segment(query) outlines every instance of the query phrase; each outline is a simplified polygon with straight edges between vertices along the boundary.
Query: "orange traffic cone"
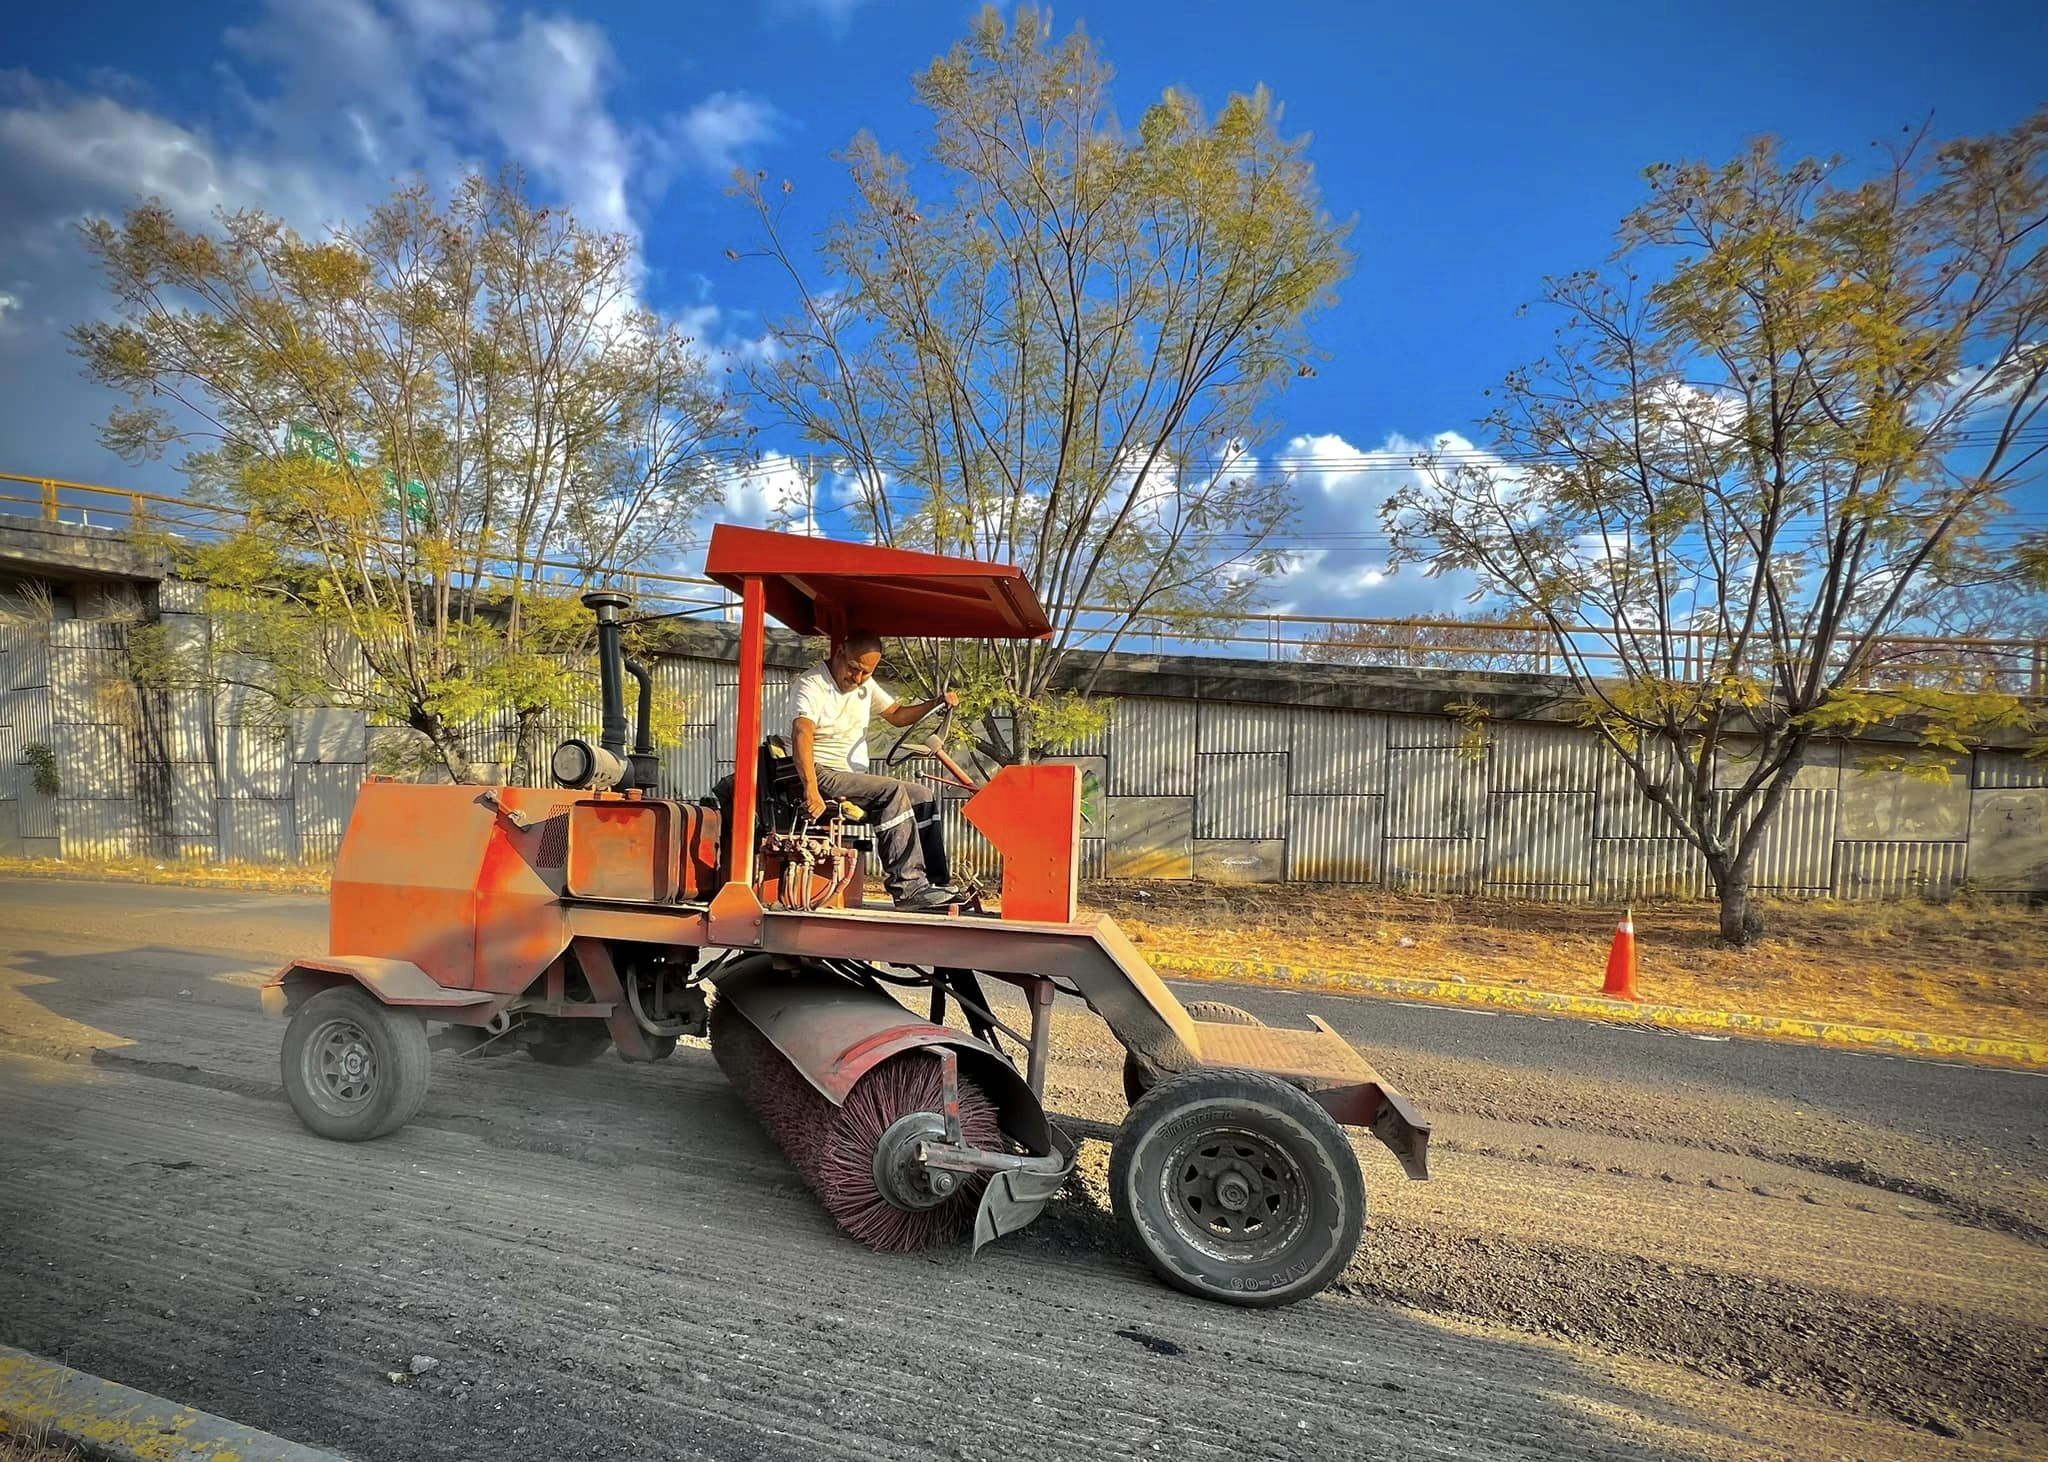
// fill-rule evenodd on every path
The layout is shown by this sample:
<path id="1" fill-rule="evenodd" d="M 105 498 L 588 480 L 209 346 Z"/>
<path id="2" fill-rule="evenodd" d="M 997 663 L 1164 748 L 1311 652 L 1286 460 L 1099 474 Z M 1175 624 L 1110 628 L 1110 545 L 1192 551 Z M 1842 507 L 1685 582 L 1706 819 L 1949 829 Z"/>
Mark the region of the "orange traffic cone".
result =
<path id="1" fill-rule="evenodd" d="M 1623 918 L 1617 925 L 1607 962 L 1603 994 L 1609 997 L 1634 1001 L 1638 999 L 1636 989 L 1637 959 L 1631 910 L 1625 910 Z"/>

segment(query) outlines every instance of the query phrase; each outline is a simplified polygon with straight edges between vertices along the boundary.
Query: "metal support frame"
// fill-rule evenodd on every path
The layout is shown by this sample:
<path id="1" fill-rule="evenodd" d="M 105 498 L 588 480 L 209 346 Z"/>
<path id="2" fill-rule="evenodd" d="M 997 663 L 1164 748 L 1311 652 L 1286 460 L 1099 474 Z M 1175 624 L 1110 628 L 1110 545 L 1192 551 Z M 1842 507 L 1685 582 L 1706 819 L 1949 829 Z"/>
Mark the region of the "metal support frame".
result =
<path id="1" fill-rule="evenodd" d="M 1031 1031 L 1028 1049 L 1027 1083 L 1034 1094 L 1043 1100 L 1050 1047 L 1051 1015 L 1056 989 L 1052 979 L 1038 977 L 1024 987 L 1031 1009 Z"/>
<path id="2" fill-rule="evenodd" d="M 651 1037 L 641 1029 L 627 1002 L 621 974 L 615 963 L 611 947 L 602 939 L 578 938 L 571 947 L 578 966 L 597 1001 L 612 1006 L 606 1018 L 607 1028 L 622 1059 L 644 1062 L 658 1059 Z"/>
<path id="3" fill-rule="evenodd" d="M 733 803 L 733 826 L 728 836 L 730 858 L 729 883 L 751 887 L 754 872 L 758 778 L 758 749 L 762 736 L 762 695 L 765 646 L 765 595 L 762 580 L 751 576 L 743 582 L 741 632 L 739 650 Z"/>

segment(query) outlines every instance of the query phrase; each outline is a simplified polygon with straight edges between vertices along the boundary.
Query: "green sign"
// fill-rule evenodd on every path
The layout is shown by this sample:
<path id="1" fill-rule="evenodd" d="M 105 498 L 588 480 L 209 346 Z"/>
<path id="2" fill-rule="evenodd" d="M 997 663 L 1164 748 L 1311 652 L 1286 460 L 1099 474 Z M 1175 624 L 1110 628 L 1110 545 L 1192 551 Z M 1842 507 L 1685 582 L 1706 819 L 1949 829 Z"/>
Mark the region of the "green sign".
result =
<path id="1" fill-rule="evenodd" d="M 340 451 L 331 436 L 295 420 L 286 426 L 287 450 L 297 451 L 321 461 L 338 465 L 341 460 Z M 407 520 L 417 526 L 426 526 L 431 518 L 426 485 L 416 480 L 408 480 L 403 484 L 404 512 Z M 395 474 L 387 469 L 383 474 L 385 481 L 384 507 L 396 512 L 400 507 L 400 485 Z M 348 465 L 358 469 L 365 465 L 359 453 L 351 449 L 347 454 Z"/>

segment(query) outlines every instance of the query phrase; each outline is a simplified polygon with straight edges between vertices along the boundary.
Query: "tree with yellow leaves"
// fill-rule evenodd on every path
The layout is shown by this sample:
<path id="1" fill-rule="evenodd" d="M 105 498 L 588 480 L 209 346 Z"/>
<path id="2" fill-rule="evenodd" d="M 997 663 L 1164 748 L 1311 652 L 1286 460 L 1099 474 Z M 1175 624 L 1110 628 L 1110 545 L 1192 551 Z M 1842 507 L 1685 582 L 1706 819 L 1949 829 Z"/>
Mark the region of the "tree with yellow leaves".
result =
<path id="1" fill-rule="evenodd" d="M 2048 111 L 2005 134 L 1938 145 L 1916 136 L 1857 177 L 1837 161 L 1786 161 L 1765 141 L 1728 163 L 1651 167 L 1648 199 L 1625 220 L 1612 266 L 1548 281 L 1542 300 L 1563 317 L 1549 358 L 1511 374 L 1490 424 L 1500 454 L 1492 462 L 1424 457 L 1421 484 L 1389 501 L 1386 520 L 1405 558 L 1476 575 L 1482 593 L 1541 623 L 1584 698 L 1585 717 L 1628 767 L 1638 788 L 1700 852 L 1718 895 L 1723 939 L 1745 945 L 1763 928 L 1749 890 L 1756 851 L 1817 736 L 1904 717 L 1934 746 L 1958 746 L 1973 730 L 2022 729 L 2030 716 L 1992 665 L 1940 669 L 1881 665 L 1889 636 L 1941 623 L 1954 594 L 2014 573 L 2017 543 L 1999 519 L 2048 449 L 2048 253 Z"/>
<path id="2" fill-rule="evenodd" d="M 1303 139 L 1282 135 L 1278 105 L 1262 88 L 1230 97 L 1212 117 L 1186 92 L 1169 91 L 1126 126 L 1111 108 L 1111 71 L 1085 32 L 1055 35 L 1049 13 L 1023 4 L 1008 21 L 992 6 L 913 82 L 931 124 L 929 151 L 910 164 L 864 134 L 846 152 L 854 200 L 826 232 L 817 264 L 796 258 L 781 231 L 787 202 L 755 177 L 738 179 L 761 224 L 760 253 L 788 275 L 801 304 L 751 378 L 766 413 L 817 445 L 854 484 L 852 523 L 879 543 L 1018 563 L 1051 607 L 1054 638 L 973 648 L 941 641 L 901 645 L 899 670 L 922 691 L 963 683 L 982 718 L 982 748 L 1002 761 L 1022 759 L 1087 729 L 1090 680 L 1084 649 L 1112 648 L 1139 621 L 1160 616 L 1196 633 L 1244 608 L 1281 561 L 1275 541 L 1292 508 L 1287 483 L 1253 458 L 1272 396 L 1311 365 L 1307 326 L 1350 269 L 1344 228 L 1323 210 Z"/>
<path id="3" fill-rule="evenodd" d="M 71 332 L 89 375 L 131 398 L 111 414 L 104 439 L 132 460 L 179 448 L 196 496 L 226 508 L 243 527 L 219 541 L 185 545 L 194 574 L 211 584 L 230 655 L 222 669 L 281 701 L 349 705 L 415 731 L 423 754 L 460 781 L 472 778 L 469 729 L 509 708 L 516 719 L 517 762 L 534 769 L 542 723 L 571 717 L 582 699 L 571 662 L 590 630 L 576 592 L 624 567 L 662 561 L 713 487 L 707 449 L 733 425 L 733 414 L 692 343 L 635 301 L 632 243 L 530 203 L 514 177 L 467 180 L 444 206 L 424 185 L 405 187 L 365 220 L 308 240 L 260 211 L 225 214 L 210 228 L 186 226 L 156 201 L 84 227 L 84 242 L 103 267 L 118 309 Z"/>

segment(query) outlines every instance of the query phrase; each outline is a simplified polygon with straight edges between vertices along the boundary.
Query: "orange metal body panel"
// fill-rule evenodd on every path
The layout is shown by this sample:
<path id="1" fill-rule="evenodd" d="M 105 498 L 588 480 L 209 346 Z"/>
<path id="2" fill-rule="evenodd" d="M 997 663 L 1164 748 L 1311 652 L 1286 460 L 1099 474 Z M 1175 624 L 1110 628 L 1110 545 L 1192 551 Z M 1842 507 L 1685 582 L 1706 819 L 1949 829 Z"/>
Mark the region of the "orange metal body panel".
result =
<path id="1" fill-rule="evenodd" d="M 564 887 L 573 864 L 588 865 L 585 897 L 674 909 L 673 898 L 702 898 L 716 880 L 717 813 L 694 805 L 561 790 L 418 785 L 372 780 L 363 787 L 337 862 L 331 898 L 330 953 L 410 960 L 442 987 L 520 993 L 562 953 L 571 935 Z"/>
<path id="2" fill-rule="evenodd" d="M 1077 912 L 1080 823 L 1080 784 L 1077 766 L 1038 764 L 1004 766 L 966 803 L 962 813 L 1003 855 L 1001 909 L 1005 919 L 1066 924 L 1074 921 Z"/>

